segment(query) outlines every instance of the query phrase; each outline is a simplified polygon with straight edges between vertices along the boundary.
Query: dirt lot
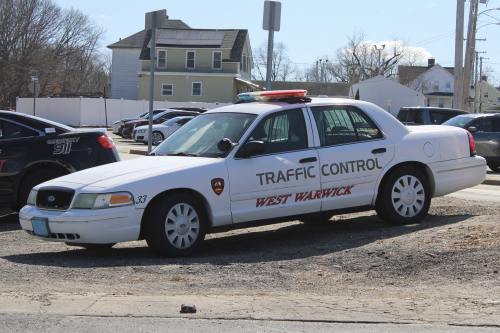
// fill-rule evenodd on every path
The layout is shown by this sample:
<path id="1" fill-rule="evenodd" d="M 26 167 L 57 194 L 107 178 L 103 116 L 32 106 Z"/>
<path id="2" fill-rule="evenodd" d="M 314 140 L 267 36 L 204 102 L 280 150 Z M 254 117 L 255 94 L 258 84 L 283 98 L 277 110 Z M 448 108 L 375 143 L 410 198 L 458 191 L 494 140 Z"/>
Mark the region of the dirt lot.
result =
<path id="1" fill-rule="evenodd" d="M 453 301 L 459 306 L 481 308 L 500 313 L 500 207 L 494 202 L 477 202 L 451 198 L 433 199 L 429 216 L 421 224 L 401 227 L 390 227 L 381 222 L 373 212 L 336 216 L 329 223 L 321 225 L 307 225 L 296 222 L 208 235 L 201 253 L 195 257 L 184 259 L 167 259 L 155 257 L 144 241 L 119 244 L 107 252 L 96 252 L 33 239 L 19 228 L 16 213 L 0 217 L 0 286 L 4 296 L 67 294 L 104 293 L 110 295 L 185 295 L 291 296 L 295 295 L 360 297 L 375 299 L 404 298 L 434 301 Z"/>

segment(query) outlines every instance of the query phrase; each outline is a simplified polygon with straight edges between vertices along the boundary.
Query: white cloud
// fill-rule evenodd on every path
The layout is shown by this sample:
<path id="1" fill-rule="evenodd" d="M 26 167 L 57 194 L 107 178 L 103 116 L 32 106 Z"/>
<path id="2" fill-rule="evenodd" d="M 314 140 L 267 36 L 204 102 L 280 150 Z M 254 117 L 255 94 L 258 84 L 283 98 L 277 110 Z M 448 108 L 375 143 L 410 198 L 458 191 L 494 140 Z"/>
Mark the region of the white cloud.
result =
<path id="1" fill-rule="evenodd" d="M 426 9 L 431 9 L 437 5 L 433 3 L 427 3 L 425 6 Z"/>

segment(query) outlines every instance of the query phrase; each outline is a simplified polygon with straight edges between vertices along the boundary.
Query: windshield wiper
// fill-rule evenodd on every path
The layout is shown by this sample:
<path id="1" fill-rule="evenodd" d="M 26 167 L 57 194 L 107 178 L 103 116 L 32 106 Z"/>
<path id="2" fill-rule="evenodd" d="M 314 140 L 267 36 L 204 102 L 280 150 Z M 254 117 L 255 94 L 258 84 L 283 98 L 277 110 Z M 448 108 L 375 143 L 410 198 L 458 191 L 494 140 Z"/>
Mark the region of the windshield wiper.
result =
<path id="1" fill-rule="evenodd" d="M 190 154 L 192 153 L 187 154 L 183 152 L 177 152 L 179 153 L 171 154 L 167 154 L 167 156 L 188 156 L 197 157 L 197 155 L 195 154 Z"/>

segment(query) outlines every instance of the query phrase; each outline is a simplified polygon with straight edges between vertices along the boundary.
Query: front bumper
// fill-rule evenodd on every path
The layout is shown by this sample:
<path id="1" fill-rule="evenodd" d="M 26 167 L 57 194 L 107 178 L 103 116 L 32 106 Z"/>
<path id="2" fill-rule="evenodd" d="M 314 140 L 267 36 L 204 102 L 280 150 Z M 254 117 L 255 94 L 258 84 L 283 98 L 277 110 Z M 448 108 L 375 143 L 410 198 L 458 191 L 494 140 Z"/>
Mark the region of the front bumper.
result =
<path id="1" fill-rule="evenodd" d="M 79 209 L 71 209 L 67 211 L 57 211 L 43 210 L 39 209 L 34 206 L 25 206 L 19 213 L 21 227 L 31 235 L 36 238 L 48 241 L 62 242 L 78 244 L 78 243 L 93 244 L 106 244 L 137 240 L 139 236 L 142 215 L 144 211 L 143 209 L 137 209 L 133 206 L 91 210 Z M 50 237 L 42 237 L 34 235 L 31 219 L 35 217 L 40 218 L 47 218 L 49 227 L 51 233 Z"/>

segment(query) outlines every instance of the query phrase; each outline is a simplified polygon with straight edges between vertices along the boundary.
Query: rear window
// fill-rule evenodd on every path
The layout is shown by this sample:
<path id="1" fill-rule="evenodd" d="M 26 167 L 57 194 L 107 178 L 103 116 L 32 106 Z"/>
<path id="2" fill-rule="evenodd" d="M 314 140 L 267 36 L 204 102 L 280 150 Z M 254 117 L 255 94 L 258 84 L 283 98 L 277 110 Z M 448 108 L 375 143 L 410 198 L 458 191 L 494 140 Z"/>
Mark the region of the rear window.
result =
<path id="1" fill-rule="evenodd" d="M 447 111 L 430 111 L 429 114 L 431 124 L 438 125 L 442 124 L 448 120 L 454 117 L 454 116 L 451 112 Z"/>
<path id="2" fill-rule="evenodd" d="M 397 119 L 405 123 L 424 124 L 423 111 L 420 109 L 401 109 L 398 115 Z"/>

